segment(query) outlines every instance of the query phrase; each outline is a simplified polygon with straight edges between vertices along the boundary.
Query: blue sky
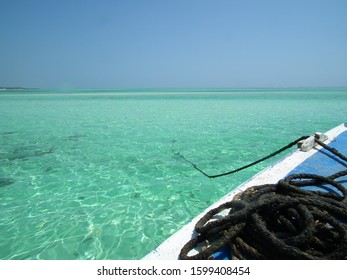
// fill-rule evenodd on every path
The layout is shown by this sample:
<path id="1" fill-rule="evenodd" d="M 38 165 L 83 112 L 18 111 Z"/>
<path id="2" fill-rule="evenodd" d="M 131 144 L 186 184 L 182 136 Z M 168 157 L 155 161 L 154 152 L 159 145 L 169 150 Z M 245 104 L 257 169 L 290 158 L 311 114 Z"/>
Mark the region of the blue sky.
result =
<path id="1" fill-rule="evenodd" d="M 16 86 L 50 88 L 151 88 L 223 87 L 347 87 L 347 0 L 341 0 L 209 0 L 89 0 L 0 0 L 0 86 Z"/>

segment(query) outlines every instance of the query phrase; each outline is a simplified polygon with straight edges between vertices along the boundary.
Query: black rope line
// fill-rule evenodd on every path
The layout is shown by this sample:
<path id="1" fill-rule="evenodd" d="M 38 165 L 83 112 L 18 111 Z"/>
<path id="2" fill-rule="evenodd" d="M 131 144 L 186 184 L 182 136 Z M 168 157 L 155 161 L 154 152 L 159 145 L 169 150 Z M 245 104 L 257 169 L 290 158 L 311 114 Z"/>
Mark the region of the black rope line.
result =
<path id="1" fill-rule="evenodd" d="M 187 162 L 191 164 L 194 168 L 205 176 L 209 178 L 215 178 L 224 176 L 232 174 L 248 168 L 259 163 L 275 156 L 292 147 L 297 144 L 301 141 L 306 139 L 310 136 L 303 136 L 292 142 L 278 150 L 264 157 L 244 166 L 224 173 L 214 175 L 210 175 L 205 172 L 195 164 L 195 163 L 188 159 L 183 155 L 179 152 L 174 152 L 175 154 Z"/>
<path id="2" fill-rule="evenodd" d="M 195 229 L 198 235 L 190 240 L 181 250 L 178 258 L 187 260 L 194 259 L 213 259 L 212 255 L 225 246 L 230 246 L 232 259 L 347 259 L 347 190 L 337 179 L 347 175 L 347 169 L 326 177 L 314 174 L 293 174 L 275 184 L 269 184 L 253 186 L 238 194 L 231 200 L 207 212 L 195 225 Z M 347 161 L 346 157 L 333 148 L 329 147 L 317 139 L 316 142 L 331 152 L 343 161 Z M 316 186 L 321 187 L 323 191 L 308 191 L 301 188 L 304 186 Z M 224 210 L 228 210 L 228 214 L 221 219 L 212 219 Z M 193 255 L 191 251 L 198 247 L 203 248 Z M 332 187 L 327 193 L 327 185 Z"/>

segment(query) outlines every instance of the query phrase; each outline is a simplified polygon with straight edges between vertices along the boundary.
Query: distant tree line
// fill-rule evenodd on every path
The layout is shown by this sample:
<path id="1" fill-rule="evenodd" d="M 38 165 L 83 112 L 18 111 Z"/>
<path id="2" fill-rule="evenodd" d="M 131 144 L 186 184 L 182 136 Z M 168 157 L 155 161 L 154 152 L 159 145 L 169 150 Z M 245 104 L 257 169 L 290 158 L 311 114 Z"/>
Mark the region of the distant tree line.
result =
<path id="1" fill-rule="evenodd" d="M 4 87 L 0 86 L 0 90 L 33 90 L 38 88 L 32 88 L 16 87 Z"/>

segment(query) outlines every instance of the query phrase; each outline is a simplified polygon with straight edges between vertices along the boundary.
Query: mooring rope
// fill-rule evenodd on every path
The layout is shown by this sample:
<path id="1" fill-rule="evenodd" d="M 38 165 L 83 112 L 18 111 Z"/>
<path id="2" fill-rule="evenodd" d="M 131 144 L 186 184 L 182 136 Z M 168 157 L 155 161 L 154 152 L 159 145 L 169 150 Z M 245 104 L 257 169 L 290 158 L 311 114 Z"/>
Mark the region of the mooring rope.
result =
<path id="1" fill-rule="evenodd" d="M 347 259 L 347 190 L 337 179 L 347 175 L 347 169 L 326 177 L 313 174 L 293 174 L 275 184 L 269 184 L 254 186 L 235 196 L 233 200 L 225 203 L 207 212 L 195 225 L 195 229 L 198 235 L 190 240 L 182 249 L 179 256 L 180 259 L 211 259 L 213 254 L 226 245 L 230 246 L 232 259 Z M 343 161 L 347 161 L 347 157 L 341 154 L 335 149 L 329 147 L 317 139 L 317 143 L 321 145 Z M 303 186 L 316 186 L 326 191 L 310 191 L 302 189 Z M 212 219 L 223 210 L 229 210 L 228 214 L 220 219 Z M 198 247 L 203 248 L 194 255 L 189 254 L 193 249 Z M 331 185 L 329 192 L 326 185 Z"/>
<path id="2" fill-rule="evenodd" d="M 183 155 L 179 152 L 174 152 L 175 154 L 187 162 L 191 164 L 194 168 L 205 176 L 209 178 L 215 178 L 224 176 L 232 174 L 248 168 L 259 163 L 275 156 L 292 147 L 297 144 L 301 141 L 306 139 L 310 136 L 303 136 L 292 142 L 278 150 L 264 157 L 244 166 L 230 171 L 219 174 L 214 175 L 210 175 L 208 174 L 196 165 L 195 163 L 188 159 Z"/>

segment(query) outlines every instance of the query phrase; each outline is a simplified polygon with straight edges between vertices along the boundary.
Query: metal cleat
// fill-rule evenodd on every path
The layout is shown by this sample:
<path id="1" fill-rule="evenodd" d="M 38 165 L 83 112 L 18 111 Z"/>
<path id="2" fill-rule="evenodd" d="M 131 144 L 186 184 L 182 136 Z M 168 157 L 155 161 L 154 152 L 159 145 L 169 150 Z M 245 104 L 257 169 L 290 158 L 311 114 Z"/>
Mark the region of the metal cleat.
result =
<path id="1" fill-rule="evenodd" d="M 316 144 L 315 139 L 317 139 L 321 141 L 322 142 L 326 141 L 328 138 L 325 134 L 318 132 L 317 132 L 313 135 L 312 135 L 306 139 L 298 143 L 298 147 L 300 148 L 300 151 L 306 152 L 312 149 Z"/>

